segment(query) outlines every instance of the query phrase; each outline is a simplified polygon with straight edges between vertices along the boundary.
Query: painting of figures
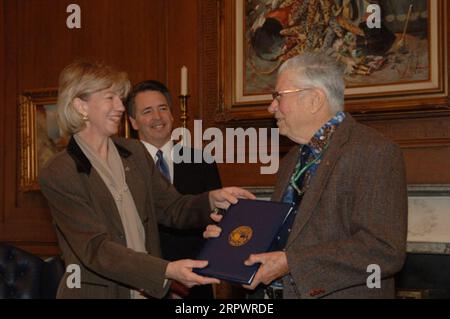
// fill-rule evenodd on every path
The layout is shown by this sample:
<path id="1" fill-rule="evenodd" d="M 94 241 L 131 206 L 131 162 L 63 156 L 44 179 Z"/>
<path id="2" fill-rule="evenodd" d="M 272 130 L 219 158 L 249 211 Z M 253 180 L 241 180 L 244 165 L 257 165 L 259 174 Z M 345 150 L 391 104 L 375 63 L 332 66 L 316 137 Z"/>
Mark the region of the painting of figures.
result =
<path id="1" fill-rule="evenodd" d="M 323 51 L 333 56 L 345 65 L 346 80 L 347 88 L 355 88 L 364 93 L 371 93 L 370 86 L 374 92 L 380 91 L 380 86 L 384 87 L 431 81 L 433 71 L 430 64 L 432 60 L 431 20 L 430 9 L 432 0 L 381 0 L 377 1 L 355 0 L 246 0 L 237 2 L 237 19 L 243 19 L 238 24 L 242 29 L 242 37 L 236 35 L 239 42 L 237 47 L 242 49 L 242 58 L 237 58 L 237 74 L 242 76 L 242 88 L 237 90 L 243 97 L 260 96 L 266 94 L 273 90 L 278 70 L 282 63 L 290 58 L 307 51 Z"/>

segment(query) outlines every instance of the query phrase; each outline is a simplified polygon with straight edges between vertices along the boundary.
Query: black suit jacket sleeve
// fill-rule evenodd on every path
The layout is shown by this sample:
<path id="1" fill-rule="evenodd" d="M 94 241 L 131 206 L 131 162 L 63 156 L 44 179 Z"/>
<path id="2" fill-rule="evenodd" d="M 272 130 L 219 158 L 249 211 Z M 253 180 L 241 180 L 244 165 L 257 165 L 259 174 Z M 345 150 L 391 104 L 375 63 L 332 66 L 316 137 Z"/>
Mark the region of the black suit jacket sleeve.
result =
<path id="1" fill-rule="evenodd" d="M 209 164 L 205 162 L 200 163 L 184 163 L 174 164 L 174 187 L 182 194 L 198 194 L 212 190 L 222 188 L 222 186 L 219 173 L 218 168 L 215 162 Z"/>

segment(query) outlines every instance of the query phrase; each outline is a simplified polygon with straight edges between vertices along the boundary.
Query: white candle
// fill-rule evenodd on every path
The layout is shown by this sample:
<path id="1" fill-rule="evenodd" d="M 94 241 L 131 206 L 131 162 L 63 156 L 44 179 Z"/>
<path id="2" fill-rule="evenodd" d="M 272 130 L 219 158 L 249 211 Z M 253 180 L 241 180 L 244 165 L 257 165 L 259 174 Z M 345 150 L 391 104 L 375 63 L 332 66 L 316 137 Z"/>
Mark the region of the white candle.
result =
<path id="1" fill-rule="evenodd" d="M 188 70 L 186 66 L 183 66 L 181 69 L 181 95 L 186 96 L 188 95 Z"/>

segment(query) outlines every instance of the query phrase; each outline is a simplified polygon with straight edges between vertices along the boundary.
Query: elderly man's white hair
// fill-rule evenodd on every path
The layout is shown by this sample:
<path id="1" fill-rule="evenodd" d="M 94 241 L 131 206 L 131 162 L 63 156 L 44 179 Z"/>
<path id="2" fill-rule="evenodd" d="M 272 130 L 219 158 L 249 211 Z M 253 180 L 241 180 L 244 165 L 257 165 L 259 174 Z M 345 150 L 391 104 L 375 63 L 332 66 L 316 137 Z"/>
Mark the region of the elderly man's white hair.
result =
<path id="1" fill-rule="evenodd" d="M 344 93 L 345 89 L 344 74 L 344 66 L 334 58 L 324 53 L 304 53 L 304 54 L 296 56 L 286 61 L 279 69 L 279 75 L 285 71 L 293 71 L 296 76 L 299 85 L 309 85 L 322 88 L 326 93 L 331 110 L 335 112 L 343 111 L 344 105 Z"/>

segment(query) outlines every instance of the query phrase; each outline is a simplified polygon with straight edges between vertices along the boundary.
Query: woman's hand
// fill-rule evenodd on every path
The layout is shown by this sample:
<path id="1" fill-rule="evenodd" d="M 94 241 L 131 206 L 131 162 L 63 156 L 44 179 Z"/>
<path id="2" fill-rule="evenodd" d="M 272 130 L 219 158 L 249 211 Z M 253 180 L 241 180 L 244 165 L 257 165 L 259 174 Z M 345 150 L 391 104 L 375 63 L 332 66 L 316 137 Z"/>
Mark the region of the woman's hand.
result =
<path id="1" fill-rule="evenodd" d="M 214 212 L 210 215 L 211 219 L 217 223 L 224 217 L 222 215 L 218 214 L 219 208 L 223 209 L 227 209 L 231 204 L 236 204 L 239 198 L 256 199 L 255 195 L 244 189 L 236 187 L 229 187 L 211 191 L 209 194 L 209 200 Z M 206 229 L 203 233 L 203 238 L 214 238 L 219 236 L 221 232 L 221 228 L 216 225 L 212 224 L 213 225 L 208 225 Z"/>
<path id="2" fill-rule="evenodd" d="M 167 279 L 172 279 L 177 281 L 190 288 L 197 285 L 215 284 L 219 284 L 221 282 L 217 279 L 208 277 L 204 277 L 197 274 L 193 272 L 193 268 L 203 268 L 208 265 L 208 261 L 196 260 L 185 259 L 181 260 L 170 262 L 167 266 L 165 275 Z"/>
<path id="3" fill-rule="evenodd" d="M 219 208 L 223 209 L 227 209 L 231 204 L 236 204 L 239 198 L 252 199 L 256 199 L 255 195 L 244 189 L 237 187 L 226 187 L 221 189 L 215 190 L 209 192 L 209 198 L 211 209 Z"/>
<path id="4" fill-rule="evenodd" d="M 203 237 L 206 238 L 215 238 L 219 236 L 221 232 L 221 228 L 214 224 L 213 224 L 206 226 L 206 230 L 203 233 Z M 223 217 L 223 216 L 218 213 L 219 209 L 215 209 L 213 213 L 210 215 L 211 219 L 217 223 L 220 222 Z"/>

